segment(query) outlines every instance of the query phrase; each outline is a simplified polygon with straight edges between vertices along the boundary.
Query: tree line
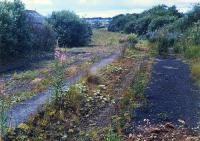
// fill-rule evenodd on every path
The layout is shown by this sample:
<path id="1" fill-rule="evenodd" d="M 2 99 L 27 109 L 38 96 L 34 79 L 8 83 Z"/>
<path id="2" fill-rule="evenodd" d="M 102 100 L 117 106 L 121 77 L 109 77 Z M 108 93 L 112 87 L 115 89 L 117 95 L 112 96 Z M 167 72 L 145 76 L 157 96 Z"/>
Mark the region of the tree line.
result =
<path id="1" fill-rule="evenodd" d="M 178 11 L 176 7 L 174 6 L 169 7 L 165 5 L 159 5 L 154 7 L 139 14 L 123 14 L 115 16 L 110 23 L 108 30 L 114 32 L 134 33 L 138 35 L 143 38 L 149 39 L 151 41 L 156 43 L 158 48 L 158 52 L 165 55 L 169 47 L 174 47 L 175 51 L 181 53 L 179 52 L 185 53 L 190 52 L 192 46 L 196 46 L 192 48 L 194 48 L 200 52 L 200 34 L 199 30 L 200 24 L 200 4 L 195 4 L 193 9 L 186 13 L 182 13 Z"/>
<path id="2" fill-rule="evenodd" d="M 27 11 L 24 4 L 19 0 L 14 0 L 13 2 L 7 1 L 0 1 L 0 61 L 5 61 L 11 58 L 21 58 L 26 57 L 33 53 L 48 52 L 53 51 L 57 42 L 60 47 L 75 47 L 87 45 L 91 39 L 92 31 L 88 23 L 84 20 L 79 18 L 75 13 L 68 11 L 62 11 L 54 12 L 48 17 L 42 17 L 45 19 L 40 23 L 34 23 L 30 20 L 31 16 L 27 15 Z"/>

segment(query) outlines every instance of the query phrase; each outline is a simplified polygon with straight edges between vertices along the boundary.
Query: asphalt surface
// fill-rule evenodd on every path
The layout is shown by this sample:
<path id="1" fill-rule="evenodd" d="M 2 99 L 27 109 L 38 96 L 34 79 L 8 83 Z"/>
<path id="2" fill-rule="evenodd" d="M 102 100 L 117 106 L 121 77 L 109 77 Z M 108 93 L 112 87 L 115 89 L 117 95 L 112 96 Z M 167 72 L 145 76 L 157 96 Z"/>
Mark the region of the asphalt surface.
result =
<path id="1" fill-rule="evenodd" d="M 154 63 L 151 79 L 147 88 L 146 89 L 144 94 L 147 99 L 147 104 L 135 110 L 134 113 L 135 118 L 133 120 L 133 124 L 137 126 L 145 123 L 144 119 L 149 119 L 151 124 L 170 122 L 177 126 L 180 125 L 178 121 L 180 119 L 185 121 L 187 126 L 193 128 L 199 129 L 200 113 L 200 90 L 195 84 L 191 77 L 190 69 L 188 65 L 184 63 L 181 59 L 177 59 L 172 57 L 165 59 L 158 57 L 155 64 Z"/>

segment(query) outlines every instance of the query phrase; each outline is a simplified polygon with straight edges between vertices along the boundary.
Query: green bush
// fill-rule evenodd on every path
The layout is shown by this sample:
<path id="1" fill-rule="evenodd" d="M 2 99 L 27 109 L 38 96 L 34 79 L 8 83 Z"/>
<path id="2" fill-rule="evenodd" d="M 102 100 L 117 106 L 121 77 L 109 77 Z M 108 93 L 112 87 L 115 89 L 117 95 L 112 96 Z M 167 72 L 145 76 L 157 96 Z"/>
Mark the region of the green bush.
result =
<path id="1" fill-rule="evenodd" d="M 56 60 L 55 64 L 54 68 L 55 66 L 55 74 L 53 78 L 53 84 L 52 82 L 53 86 L 53 93 L 52 97 L 55 101 L 56 103 L 60 103 L 59 102 L 62 97 L 64 92 L 63 93 L 64 79 L 64 68 L 62 64 L 57 60 Z"/>
<path id="2" fill-rule="evenodd" d="M 2 2 L 1 0 L 0 5 L 0 55 L 1 59 L 7 58 L 9 56 L 18 56 L 22 54 L 24 55 L 29 49 L 30 51 L 29 38 L 30 40 L 30 35 L 28 31 L 27 25 L 25 23 L 25 17 L 23 13 L 25 12 L 25 8 L 23 4 L 18 0 L 14 0 L 14 2 L 8 2 L 6 1 Z"/>
<path id="3" fill-rule="evenodd" d="M 165 38 L 159 38 L 157 44 L 158 53 L 161 55 L 166 55 L 168 50 L 168 40 Z"/>
<path id="4" fill-rule="evenodd" d="M 8 123 L 8 119 L 9 117 L 5 114 L 7 105 L 8 105 L 7 101 L 6 101 L 4 96 L 0 95 L 0 140 L 2 135 L 3 136 L 6 132 L 8 128 L 8 124 L 6 123 Z"/>
<path id="5" fill-rule="evenodd" d="M 188 47 L 185 52 L 185 57 L 189 59 L 192 59 L 200 57 L 200 46 L 190 46 L 192 47 Z"/>
<path id="6" fill-rule="evenodd" d="M 128 34 L 132 33 L 136 33 L 135 24 L 136 26 L 136 21 L 131 21 L 127 23 L 124 28 L 124 32 Z"/>
<path id="7" fill-rule="evenodd" d="M 53 12 L 51 16 L 48 20 L 51 25 L 53 26 L 53 28 L 57 35 L 57 39 L 60 47 L 74 47 L 87 45 L 91 40 L 92 31 L 91 28 L 87 22 L 81 19 L 75 14 L 73 12 L 65 11 L 61 11 L 57 12 Z"/>
<path id="8" fill-rule="evenodd" d="M 152 20 L 148 27 L 148 31 L 150 32 L 155 31 L 164 26 L 165 25 L 169 24 L 174 22 L 177 18 L 173 16 L 169 16 L 167 15 L 165 16 L 159 16 L 153 19 Z"/>
<path id="9" fill-rule="evenodd" d="M 139 14 L 135 14 L 119 15 L 114 17 L 110 24 L 108 28 L 109 31 L 117 32 L 119 31 L 123 31 L 126 33 L 135 33 L 139 35 L 145 35 L 150 32 L 154 32 L 160 28 L 172 23 L 178 19 L 182 17 L 182 14 L 178 12 L 178 11 L 175 6 L 169 7 L 168 7 L 164 5 L 160 5 L 153 7 L 153 8 L 143 12 L 144 13 Z"/>
<path id="10" fill-rule="evenodd" d="M 192 75 L 194 79 L 198 81 L 200 85 L 200 63 L 195 63 L 192 65 L 192 69 L 191 72 L 192 70 Z"/>
<path id="11" fill-rule="evenodd" d="M 129 34 L 128 37 L 128 41 L 131 47 L 136 45 L 134 44 L 137 44 L 138 40 L 138 39 L 136 34 Z"/>
<path id="12" fill-rule="evenodd" d="M 109 130 L 105 138 L 104 137 L 104 141 L 122 141 L 122 139 L 114 132 L 112 128 L 110 129 Z"/>
<path id="13" fill-rule="evenodd" d="M 172 45 L 172 41 L 169 39 L 165 37 L 160 37 L 159 39 L 158 37 L 157 44 L 158 53 L 161 55 L 167 55 L 168 51 L 168 48 Z"/>
<path id="14" fill-rule="evenodd" d="M 173 48 L 174 50 L 175 55 L 176 54 L 180 54 L 183 53 L 183 47 L 177 44 L 175 44 Z"/>
<path id="15" fill-rule="evenodd" d="M 55 46 L 56 42 L 55 33 L 52 28 L 51 25 L 49 25 L 46 21 L 44 24 L 40 25 L 41 26 L 35 25 L 31 26 L 29 33 L 30 31 L 31 33 L 31 38 L 30 42 L 32 45 L 32 52 L 36 52 L 37 53 L 41 51 L 47 51 L 45 52 L 54 51 Z"/>
<path id="16" fill-rule="evenodd" d="M 132 15 L 128 14 L 126 15 L 120 14 L 122 15 L 118 15 L 114 17 L 113 18 L 108 27 L 108 31 L 116 32 L 123 31 L 126 24 L 132 20 L 135 16 L 134 14 Z"/>
<path id="17" fill-rule="evenodd" d="M 43 51 L 48 51 L 53 50 L 54 44 L 54 35 L 52 31 L 50 26 L 43 24 L 39 25 L 29 21 L 30 19 L 34 19 L 35 18 L 32 14 L 28 14 L 28 12 L 34 12 L 32 11 L 27 11 L 25 8 L 23 3 L 19 0 L 14 0 L 13 2 L 5 1 L 0 1 L 0 61 L 10 59 L 11 57 L 15 59 L 15 58 L 26 57 L 30 54 L 34 52 Z M 40 35 L 42 34 L 43 36 Z"/>

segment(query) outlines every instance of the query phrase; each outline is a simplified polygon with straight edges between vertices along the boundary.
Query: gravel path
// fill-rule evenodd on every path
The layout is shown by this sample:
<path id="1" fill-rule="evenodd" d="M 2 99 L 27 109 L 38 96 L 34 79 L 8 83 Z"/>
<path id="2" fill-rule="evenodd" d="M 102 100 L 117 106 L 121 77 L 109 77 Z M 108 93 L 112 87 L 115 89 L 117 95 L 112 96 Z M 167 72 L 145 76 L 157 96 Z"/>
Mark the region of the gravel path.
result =
<path id="1" fill-rule="evenodd" d="M 153 68 L 152 77 L 148 86 L 144 93 L 147 98 L 147 104 L 143 107 L 136 109 L 134 115 L 135 115 L 134 124 L 138 126 L 144 124 L 144 119 L 149 119 L 151 123 L 155 124 L 165 122 L 171 122 L 176 125 L 180 125 L 178 121 L 180 119 L 185 121 L 187 125 L 191 128 L 195 128 L 199 129 L 198 123 L 200 120 L 200 93 L 199 89 L 195 86 L 190 74 L 190 70 L 189 66 L 181 61 L 183 60 L 173 58 L 173 57 L 166 58 L 168 59 L 157 58 Z"/>

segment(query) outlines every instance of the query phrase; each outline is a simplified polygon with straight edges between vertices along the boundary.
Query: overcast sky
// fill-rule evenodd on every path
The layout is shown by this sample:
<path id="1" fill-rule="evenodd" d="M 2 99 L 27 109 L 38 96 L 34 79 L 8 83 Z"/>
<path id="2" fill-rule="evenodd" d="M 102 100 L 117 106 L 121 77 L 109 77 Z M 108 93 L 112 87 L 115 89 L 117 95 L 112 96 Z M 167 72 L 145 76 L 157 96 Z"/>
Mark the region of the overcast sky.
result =
<path id="1" fill-rule="evenodd" d="M 25 4 L 27 9 L 36 10 L 40 13 L 44 15 L 49 15 L 52 11 L 59 10 L 68 10 L 76 12 L 76 13 L 82 17 L 96 17 L 100 16 L 103 17 L 111 17 L 118 14 L 125 13 L 138 13 L 150 8 L 155 5 L 161 4 L 165 4 L 169 6 L 174 5 L 178 6 L 177 7 L 180 11 L 185 12 L 189 10 L 194 3 L 200 3 L 200 0 L 22 0 Z"/>

